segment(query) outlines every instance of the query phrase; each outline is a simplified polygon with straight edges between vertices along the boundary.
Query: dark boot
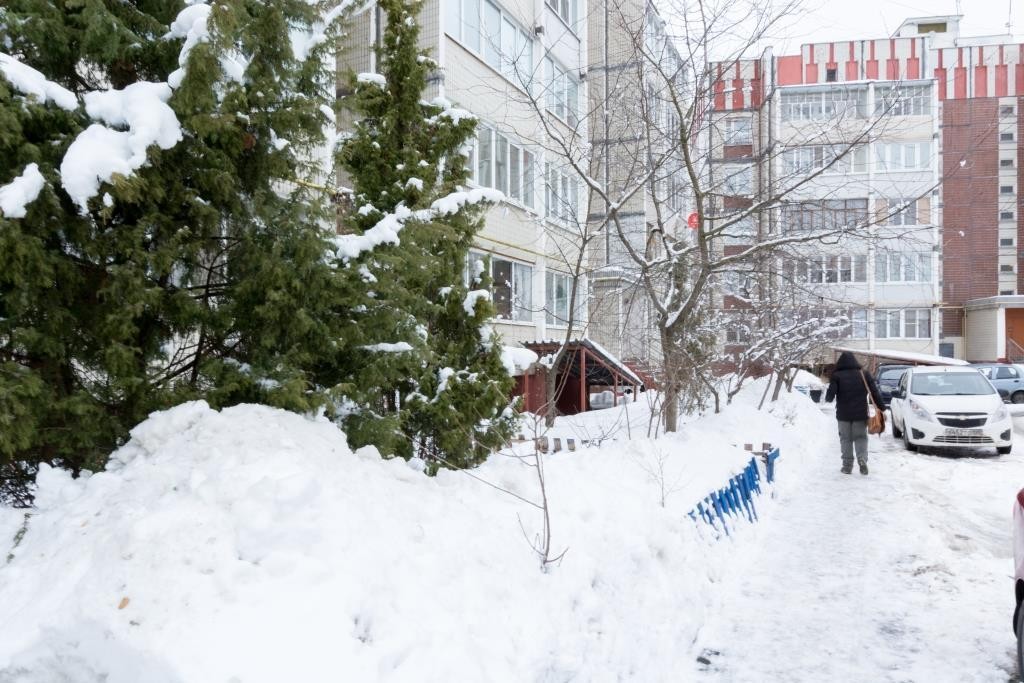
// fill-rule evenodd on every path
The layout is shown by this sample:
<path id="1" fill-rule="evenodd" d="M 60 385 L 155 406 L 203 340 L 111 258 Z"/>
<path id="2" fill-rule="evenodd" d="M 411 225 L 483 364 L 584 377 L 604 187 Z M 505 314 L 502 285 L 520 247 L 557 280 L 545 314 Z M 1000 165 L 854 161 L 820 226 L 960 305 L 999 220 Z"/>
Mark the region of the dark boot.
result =
<path id="1" fill-rule="evenodd" d="M 869 472 L 866 460 L 860 460 L 859 463 L 859 470 L 862 475 L 868 475 Z"/>
<path id="2" fill-rule="evenodd" d="M 846 474 L 851 474 L 852 470 L 852 461 L 844 461 L 841 469 L 841 473 Z"/>

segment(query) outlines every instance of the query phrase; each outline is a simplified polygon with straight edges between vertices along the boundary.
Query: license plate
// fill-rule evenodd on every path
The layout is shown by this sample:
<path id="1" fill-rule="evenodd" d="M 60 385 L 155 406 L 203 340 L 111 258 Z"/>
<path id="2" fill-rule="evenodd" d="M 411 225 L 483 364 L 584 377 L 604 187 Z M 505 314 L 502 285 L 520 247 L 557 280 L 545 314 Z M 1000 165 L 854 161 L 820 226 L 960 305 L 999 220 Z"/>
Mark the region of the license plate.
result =
<path id="1" fill-rule="evenodd" d="M 945 428 L 945 436 L 982 436 L 983 432 L 982 429 L 962 428 Z"/>

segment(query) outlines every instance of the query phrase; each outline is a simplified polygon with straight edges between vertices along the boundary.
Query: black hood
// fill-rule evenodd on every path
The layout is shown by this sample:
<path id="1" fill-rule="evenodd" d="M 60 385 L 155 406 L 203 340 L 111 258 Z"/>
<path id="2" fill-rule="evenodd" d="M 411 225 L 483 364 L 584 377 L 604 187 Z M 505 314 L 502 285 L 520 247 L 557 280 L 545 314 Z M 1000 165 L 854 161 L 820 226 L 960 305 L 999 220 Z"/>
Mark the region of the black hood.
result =
<path id="1" fill-rule="evenodd" d="M 835 370 L 857 369 L 861 369 L 861 366 L 856 359 L 853 353 L 848 351 L 841 352 L 839 359 L 836 361 Z"/>

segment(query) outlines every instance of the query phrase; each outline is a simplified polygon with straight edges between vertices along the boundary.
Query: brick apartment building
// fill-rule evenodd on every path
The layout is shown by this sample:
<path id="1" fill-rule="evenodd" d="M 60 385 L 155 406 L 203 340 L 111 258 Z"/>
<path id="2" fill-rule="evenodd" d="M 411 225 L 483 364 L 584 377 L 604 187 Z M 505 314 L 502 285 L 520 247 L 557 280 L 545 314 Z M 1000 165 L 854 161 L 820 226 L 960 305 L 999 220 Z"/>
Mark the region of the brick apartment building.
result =
<path id="1" fill-rule="evenodd" d="M 784 204 L 751 222 L 750 234 L 793 229 L 802 220 L 859 220 L 868 215 L 874 224 L 859 242 L 854 236 L 820 247 L 793 271 L 829 307 L 846 311 L 851 321 L 845 346 L 930 353 L 973 360 L 1024 359 L 1024 281 L 1021 273 L 1024 220 L 1021 216 L 1019 146 L 1024 130 L 1024 45 L 1009 36 L 961 37 L 958 15 L 910 18 L 889 38 L 804 44 L 798 54 L 777 56 L 767 49 L 759 59 L 717 65 L 710 144 L 712 174 L 726 189 L 725 205 L 740 206 L 777 187 L 786 173 L 805 172 L 828 162 L 831 149 L 848 149 L 842 161 L 788 195 Z M 870 133 L 850 145 L 870 125 Z M 732 248 L 744 241 L 734 236 Z"/>

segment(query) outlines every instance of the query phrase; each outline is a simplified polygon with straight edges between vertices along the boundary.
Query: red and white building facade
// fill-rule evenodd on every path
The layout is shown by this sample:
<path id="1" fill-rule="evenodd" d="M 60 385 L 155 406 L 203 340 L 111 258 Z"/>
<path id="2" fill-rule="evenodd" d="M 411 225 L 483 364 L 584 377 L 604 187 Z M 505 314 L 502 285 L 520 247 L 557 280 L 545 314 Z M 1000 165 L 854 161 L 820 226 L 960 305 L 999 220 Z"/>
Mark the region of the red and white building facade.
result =
<path id="1" fill-rule="evenodd" d="M 1024 359 L 1024 290 L 1021 201 L 1020 139 L 1024 133 L 1024 44 L 1006 36 L 968 38 L 959 36 L 959 15 L 909 19 L 889 38 L 804 44 L 798 54 L 777 56 L 768 49 L 759 59 L 716 65 L 710 147 L 712 179 L 720 181 L 725 209 L 741 207 L 790 183 L 784 206 L 752 221 L 751 233 L 798 229 L 819 211 L 851 221 L 867 218 L 861 240 L 852 235 L 816 248 L 786 270 L 831 308 L 845 310 L 852 320 L 846 346 L 937 354 L 973 360 Z M 738 248 L 744 240 L 734 236 L 725 248 Z"/>

